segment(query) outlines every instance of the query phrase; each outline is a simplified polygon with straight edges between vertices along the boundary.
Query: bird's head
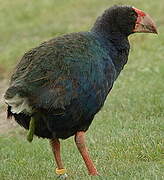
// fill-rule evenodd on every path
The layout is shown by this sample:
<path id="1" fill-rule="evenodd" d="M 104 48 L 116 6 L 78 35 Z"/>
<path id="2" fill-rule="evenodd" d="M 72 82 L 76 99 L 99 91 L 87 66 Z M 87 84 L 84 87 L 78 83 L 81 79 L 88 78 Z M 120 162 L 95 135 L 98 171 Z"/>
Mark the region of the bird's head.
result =
<path id="1" fill-rule="evenodd" d="M 128 6 L 114 6 L 106 10 L 102 16 L 98 18 L 93 28 L 94 29 L 100 30 L 101 32 L 112 33 L 119 33 L 124 34 L 127 36 L 133 33 L 137 32 L 152 33 L 156 33 L 157 35 L 157 29 L 155 24 L 149 15 L 142 11 L 134 7 Z"/>

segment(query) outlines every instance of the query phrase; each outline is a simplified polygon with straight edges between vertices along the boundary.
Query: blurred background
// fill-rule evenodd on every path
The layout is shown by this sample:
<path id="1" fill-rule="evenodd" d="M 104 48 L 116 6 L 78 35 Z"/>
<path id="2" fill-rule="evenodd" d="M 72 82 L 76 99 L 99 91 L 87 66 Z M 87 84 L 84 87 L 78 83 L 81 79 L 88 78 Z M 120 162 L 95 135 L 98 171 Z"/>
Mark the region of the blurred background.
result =
<path id="1" fill-rule="evenodd" d="M 6 121 L 5 108 L 6 108 L 2 97 L 5 90 L 7 88 L 8 80 L 15 66 L 25 52 L 43 42 L 52 38 L 66 33 L 82 31 L 88 31 L 92 26 L 99 15 L 107 8 L 113 5 L 131 5 L 148 13 L 154 20 L 157 24 L 159 35 L 147 34 L 135 34 L 130 36 L 131 50 L 128 64 L 123 71 L 116 83 L 102 110 L 96 117 L 90 129 L 87 134 L 88 138 L 88 145 L 91 150 L 91 154 L 99 171 L 101 176 L 93 179 L 101 179 L 136 180 L 145 179 L 160 180 L 164 178 L 163 172 L 164 164 L 162 157 L 163 147 L 164 124 L 163 120 L 164 114 L 164 48 L 164 0 L 155 1 L 151 0 L 49 0 L 37 0 L 33 1 L 21 0 L 0 0 L 0 137 L 0 152 L 1 156 L 0 171 L 0 179 L 4 180 L 13 179 L 54 179 L 54 165 L 51 150 L 47 141 L 35 138 L 34 142 L 30 144 L 26 142 L 26 132 L 20 128 L 12 121 Z M 84 165 L 74 145 L 72 138 L 63 143 L 63 159 L 70 172 L 70 179 L 89 179 L 84 168 Z"/>

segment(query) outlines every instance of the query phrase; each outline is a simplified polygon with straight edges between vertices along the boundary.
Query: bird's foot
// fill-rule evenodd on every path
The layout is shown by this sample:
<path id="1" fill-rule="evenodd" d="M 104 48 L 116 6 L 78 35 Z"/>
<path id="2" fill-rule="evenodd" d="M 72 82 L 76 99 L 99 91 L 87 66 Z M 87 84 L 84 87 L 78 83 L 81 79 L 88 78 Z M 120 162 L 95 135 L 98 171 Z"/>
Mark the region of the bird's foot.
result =
<path id="1" fill-rule="evenodd" d="M 99 173 L 97 172 L 93 173 L 89 173 L 90 176 L 99 176 Z"/>
<path id="2" fill-rule="evenodd" d="M 58 178 L 59 179 L 66 179 L 68 176 L 66 172 L 68 171 L 64 168 L 60 169 L 57 168 L 56 170 L 56 174 L 59 175 Z"/>
<path id="3" fill-rule="evenodd" d="M 59 174 L 58 179 L 61 179 L 62 180 L 67 178 L 68 176 L 66 173 L 61 175 L 60 176 Z"/>

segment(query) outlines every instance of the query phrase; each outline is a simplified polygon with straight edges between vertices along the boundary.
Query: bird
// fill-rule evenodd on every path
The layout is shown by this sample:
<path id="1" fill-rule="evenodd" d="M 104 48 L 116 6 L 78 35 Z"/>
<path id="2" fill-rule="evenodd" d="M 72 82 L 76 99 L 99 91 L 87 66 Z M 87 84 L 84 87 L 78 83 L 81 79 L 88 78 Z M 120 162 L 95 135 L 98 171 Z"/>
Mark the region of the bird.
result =
<path id="1" fill-rule="evenodd" d="M 99 174 L 90 156 L 86 143 L 85 133 L 89 128 L 95 116 L 102 108 L 107 97 L 120 73 L 123 69 L 128 60 L 130 45 L 128 38 L 130 34 L 139 33 L 152 33 L 157 34 L 157 28 L 155 23 L 149 15 L 143 11 L 132 6 L 124 5 L 115 5 L 105 10 L 102 15 L 97 18 L 90 30 L 82 32 L 75 32 L 59 36 L 44 42 L 24 54 L 11 76 L 9 86 L 5 92 L 4 99 L 7 106 L 7 118 L 13 117 L 17 123 L 28 131 L 27 139 L 31 142 L 34 135 L 39 137 L 48 139 L 50 143 L 56 164 L 56 174 L 62 179 L 67 178 L 68 174 L 67 170 L 64 166 L 60 151 L 60 141 L 68 138 L 74 136 L 75 143 L 85 163 L 89 175 L 96 176 Z"/>

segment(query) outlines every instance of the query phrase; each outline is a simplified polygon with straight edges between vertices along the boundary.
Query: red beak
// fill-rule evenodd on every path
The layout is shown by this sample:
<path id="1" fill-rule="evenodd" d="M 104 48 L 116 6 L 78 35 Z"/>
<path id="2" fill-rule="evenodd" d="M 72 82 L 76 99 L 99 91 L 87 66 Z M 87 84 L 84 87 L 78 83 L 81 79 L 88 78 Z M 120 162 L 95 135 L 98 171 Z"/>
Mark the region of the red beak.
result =
<path id="1" fill-rule="evenodd" d="M 153 33 L 158 34 L 156 26 L 154 22 L 149 15 L 140 10 L 136 8 L 133 8 L 138 15 L 135 27 L 133 31 L 134 32 L 140 32 L 149 33 Z"/>

